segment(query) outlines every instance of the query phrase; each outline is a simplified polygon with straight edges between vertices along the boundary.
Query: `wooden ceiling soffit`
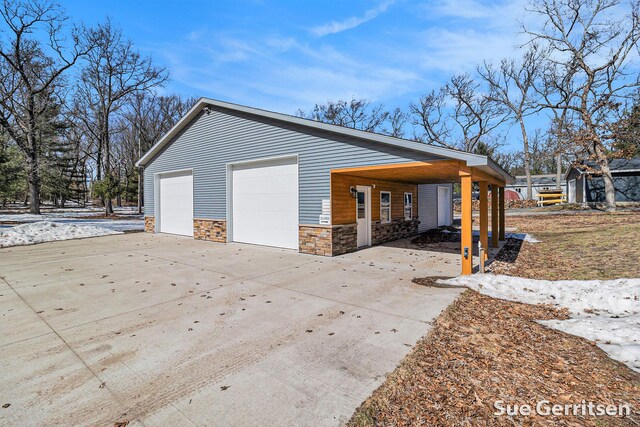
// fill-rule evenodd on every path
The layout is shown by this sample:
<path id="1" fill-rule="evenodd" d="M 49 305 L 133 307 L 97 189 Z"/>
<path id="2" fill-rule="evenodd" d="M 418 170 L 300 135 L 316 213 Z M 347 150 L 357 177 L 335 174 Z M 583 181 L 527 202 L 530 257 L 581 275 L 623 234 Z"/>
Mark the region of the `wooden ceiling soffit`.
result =
<path id="1" fill-rule="evenodd" d="M 439 160 L 441 161 L 423 162 L 416 162 L 397 164 L 378 165 L 372 166 L 349 168 L 333 169 L 331 173 L 341 174 L 366 178 L 417 184 L 424 183 L 432 183 L 455 182 L 459 181 L 459 172 L 461 167 L 464 167 L 464 163 L 456 160 Z"/>

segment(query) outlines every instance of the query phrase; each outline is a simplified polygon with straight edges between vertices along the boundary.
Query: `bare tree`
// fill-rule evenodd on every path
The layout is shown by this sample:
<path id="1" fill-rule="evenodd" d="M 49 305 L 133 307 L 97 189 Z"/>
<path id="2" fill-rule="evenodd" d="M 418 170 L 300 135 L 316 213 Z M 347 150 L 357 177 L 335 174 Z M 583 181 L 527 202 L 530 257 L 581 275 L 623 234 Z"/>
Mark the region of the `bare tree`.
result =
<path id="1" fill-rule="evenodd" d="M 89 53 L 81 74 L 78 91 L 76 95 L 77 112 L 94 138 L 96 150 L 96 163 L 98 179 L 104 179 L 103 194 L 105 205 L 105 215 L 113 214 L 112 202 L 115 182 L 112 160 L 111 126 L 116 114 L 136 95 L 163 84 L 168 79 L 168 73 L 162 68 L 154 66 L 150 58 L 143 57 L 134 48 L 132 42 L 124 38 L 120 30 L 116 28 L 107 20 L 89 34 L 90 43 L 98 45 L 97 49 Z"/>
<path id="2" fill-rule="evenodd" d="M 411 104 L 410 108 L 414 125 L 418 126 L 422 133 L 415 136 L 417 140 L 431 144 L 439 145 L 447 148 L 458 149 L 470 152 L 476 152 L 480 147 L 481 140 L 488 146 L 490 145 L 490 134 L 506 120 L 505 110 L 502 106 L 496 103 L 488 96 L 480 92 L 480 85 L 467 74 L 452 76 L 450 82 L 437 91 L 433 91 L 419 99 L 418 104 Z"/>
<path id="3" fill-rule="evenodd" d="M 136 161 L 147 151 L 184 116 L 191 107 L 197 102 L 197 98 L 184 98 L 178 95 L 159 96 L 142 92 L 135 95 L 131 101 L 128 111 L 123 116 L 123 125 L 126 129 L 123 134 L 122 144 L 126 145 L 128 149 L 124 151 L 129 157 L 124 163 L 127 167 L 127 178 L 134 172 Z M 140 169 L 137 176 L 138 192 L 138 212 L 141 213 L 143 202 L 143 175 Z"/>
<path id="4" fill-rule="evenodd" d="M 530 162 L 529 167 L 532 174 L 550 174 L 555 170 L 557 158 L 556 155 L 556 147 L 557 143 L 554 135 L 551 131 L 545 132 L 537 128 L 534 132 L 529 132 L 529 142 Z M 524 175 L 525 170 L 524 161 L 524 154 L 522 149 L 503 153 L 496 153 L 494 160 L 498 161 L 501 165 L 505 165 L 507 170 L 513 175 Z"/>
<path id="5" fill-rule="evenodd" d="M 398 107 L 389 113 L 388 118 L 388 124 L 389 128 L 382 131 L 382 133 L 399 138 L 403 138 L 405 133 L 404 130 L 406 123 L 407 125 L 408 119 L 407 114 Z"/>
<path id="6" fill-rule="evenodd" d="M 41 143 L 38 130 L 47 125 L 46 120 L 47 112 L 51 110 L 52 104 L 60 103 L 57 94 L 63 84 L 63 73 L 74 65 L 78 59 L 90 51 L 89 45 L 83 45 L 80 41 L 81 30 L 73 26 L 65 37 L 64 24 L 67 18 L 55 3 L 50 1 L 34 0 L 25 1 L 15 0 L 5 0 L 0 7 L 1 24 L 0 55 L 0 125 L 23 152 L 26 159 L 30 192 L 30 213 L 40 215 L 40 190 L 41 184 L 40 167 Z M 70 46 L 64 47 L 68 41 Z M 45 38 L 47 42 L 41 42 Z"/>
<path id="7" fill-rule="evenodd" d="M 560 185 L 564 164 L 563 158 L 574 157 L 576 148 L 572 143 L 575 133 L 575 120 L 573 119 L 574 113 L 567 109 L 552 109 L 553 115 L 549 129 L 547 132 L 549 136 L 549 143 L 555 142 L 555 148 L 554 152 L 556 168 L 555 167 L 556 177 L 556 188 L 560 189 Z"/>
<path id="8" fill-rule="evenodd" d="M 385 110 L 382 104 L 373 105 L 369 100 L 352 98 L 350 101 L 341 100 L 335 101 L 328 101 L 324 104 L 316 104 L 311 112 L 307 113 L 302 110 L 298 110 L 296 114 L 297 116 L 322 122 L 370 132 L 374 132 L 401 138 L 403 134 L 403 127 L 406 122 L 406 117 L 402 111 L 398 108 L 391 112 Z"/>
<path id="9" fill-rule="evenodd" d="M 640 31 L 638 12 L 639 6 L 638 0 L 623 4 L 620 0 L 535 0 L 529 10 L 544 20 L 544 24 L 536 29 L 524 26 L 524 30 L 532 37 L 532 41 L 538 43 L 549 51 L 544 77 L 544 89 L 548 94 L 544 107 L 574 112 L 579 122 L 579 128 L 572 142 L 581 148 L 598 166 L 597 172 L 603 176 L 607 210 L 615 210 L 615 190 L 608 160 L 610 153 L 607 138 L 622 100 L 630 96 L 640 84 L 638 73 L 629 71 L 631 54 L 637 50 Z"/>
<path id="10" fill-rule="evenodd" d="M 175 94 L 163 96 L 160 96 L 153 93 L 139 92 L 132 98 L 127 110 L 123 115 L 123 117 L 131 128 L 134 129 L 140 142 L 140 153 L 138 153 L 138 158 L 145 152 L 173 127 L 178 120 L 184 116 L 193 105 L 197 102 L 197 98 L 185 98 Z"/>
<path id="11" fill-rule="evenodd" d="M 523 145 L 524 167 L 527 183 L 527 199 L 533 198 L 531 175 L 531 158 L 528 135 L 524 118 L 538 111 L 538 94 L 535 90 L 535 84 L 540 75 L 544 53 L 534 42 L 519 61 L 512 59 L 503 59 L 497 69 L 492 64 L 485 62 L 478 70 L 479 75 L 488 83 L 490 92 L 487 98 L 506 108 L 511 120 L 519 125 Z"/>

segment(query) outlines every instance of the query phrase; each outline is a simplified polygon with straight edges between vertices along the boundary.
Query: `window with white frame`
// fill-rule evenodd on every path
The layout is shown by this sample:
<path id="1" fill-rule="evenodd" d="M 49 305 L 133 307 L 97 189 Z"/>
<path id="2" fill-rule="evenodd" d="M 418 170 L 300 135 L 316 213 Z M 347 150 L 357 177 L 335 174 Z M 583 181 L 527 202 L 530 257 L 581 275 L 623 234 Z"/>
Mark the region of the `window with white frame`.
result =
<path id="1" fill-rule="evenodd" d="M 391 192 L 380 192 L 380 219 L 381 223 L 387 223 L 391 222 Z"/>
<path id="2" fill-rule="evenodd" d="M 413 208 L 412 210 L 413 202 L 413 194 L 409 192 L 405 192 L 404 195 L 404 216 L 406 220 L 411 220 L 413 215 Z"/>

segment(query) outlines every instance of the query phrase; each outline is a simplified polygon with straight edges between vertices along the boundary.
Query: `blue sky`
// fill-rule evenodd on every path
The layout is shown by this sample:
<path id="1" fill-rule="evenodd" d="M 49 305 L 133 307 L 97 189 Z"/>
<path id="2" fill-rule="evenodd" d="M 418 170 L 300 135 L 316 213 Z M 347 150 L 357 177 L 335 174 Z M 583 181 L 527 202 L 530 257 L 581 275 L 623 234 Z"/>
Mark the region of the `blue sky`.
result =
<path id="1" fill-rule="evenodd" d="M 233 1 L 61 0 L 72 21 L 93 25 L 108 16 L 139 49 L 170 70 L 172 78 L 164 90 L 190 96 L 205 96 L 292 114 L 298 109 L 309 110 L 314 104 L 342 98 L 360 97 L 384 104 L 390 109 L 397 106 L 405 109 L 422 94 L 439 87 L 454 73 L 472 70 L 482 60 L 497 60 L 517 54 L 519 40 L 519 23 L 524 17 L 524 1 L 516 0 L 377 1 Z"/>

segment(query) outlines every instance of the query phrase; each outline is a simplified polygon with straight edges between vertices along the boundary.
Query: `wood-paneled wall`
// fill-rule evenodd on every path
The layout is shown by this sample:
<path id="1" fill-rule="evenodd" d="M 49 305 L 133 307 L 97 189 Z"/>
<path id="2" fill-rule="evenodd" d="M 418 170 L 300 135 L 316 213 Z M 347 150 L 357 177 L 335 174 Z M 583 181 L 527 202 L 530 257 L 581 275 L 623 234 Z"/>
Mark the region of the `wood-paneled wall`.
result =
<path id="1" fill-rule="evenodd" d="M 359 185 L 364 186 L 376 186 L 371 191 L 371 207 L 372 221 L 380 221 L 380 191 L 391 191 L 391 203 L 392 219 L 399 219 L 404 218 L 404 193 L 409 192 L 413 193 L 413 217 L 417 219 L 417 208 L 418 204 L 417 195 L 417 185 L 407 184 L 339 174 L 335 173 L 331 175 L 331 196 L 332 224 L 336 225 L 345 224 L 352 224 L 356 222 L 356 199 L 351 197 L 349 189 L 351 186 L 355 187 Z"/>

